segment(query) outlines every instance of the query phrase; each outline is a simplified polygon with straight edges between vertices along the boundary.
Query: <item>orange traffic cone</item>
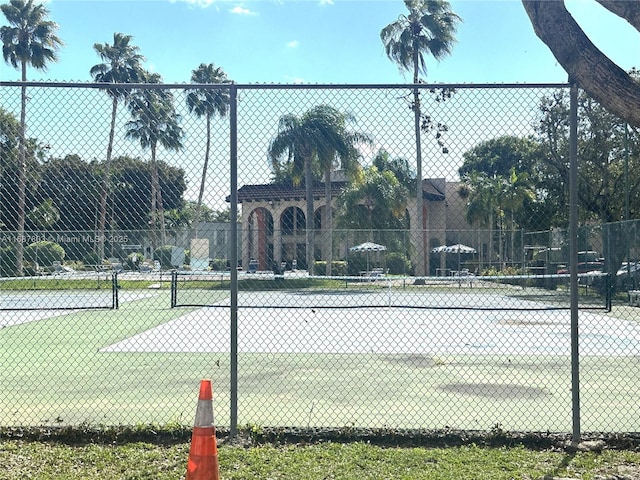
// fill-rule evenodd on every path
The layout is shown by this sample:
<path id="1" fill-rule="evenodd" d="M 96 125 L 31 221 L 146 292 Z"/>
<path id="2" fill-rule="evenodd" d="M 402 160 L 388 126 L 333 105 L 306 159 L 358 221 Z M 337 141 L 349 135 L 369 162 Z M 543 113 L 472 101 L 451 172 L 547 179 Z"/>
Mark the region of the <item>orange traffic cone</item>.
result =
<path id="1" fill-rule="evenodd" d="M 186 480 L 219 480 L 219 468 L 215 428 L 214 421 L 213 412 L 212 389 L 211 380 L 202 380 L 200 386 L 200 390 L 193 431 L 187 468 Z"/>

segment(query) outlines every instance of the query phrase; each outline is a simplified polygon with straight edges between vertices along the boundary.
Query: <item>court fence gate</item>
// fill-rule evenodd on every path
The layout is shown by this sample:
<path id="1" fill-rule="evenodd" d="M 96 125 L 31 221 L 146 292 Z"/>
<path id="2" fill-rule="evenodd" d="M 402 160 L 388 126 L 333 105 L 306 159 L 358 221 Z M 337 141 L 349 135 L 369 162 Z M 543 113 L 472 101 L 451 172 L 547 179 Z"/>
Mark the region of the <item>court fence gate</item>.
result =
<path id="1" fill-rule="evenodd" d="M 638 201 L 639 136 L 571 84 L 503 85 L 260 85 L 118 84 L 127 94 L 114 103 L 109 84 L 0 82 L 0 426 L 105 425 L 192 423 L 192 399 L 201 378 L 213 379 L 217 423 L 234 431 L 242 424 L 289 427 L 344 427 L 572 432 L 639 432 L 639 376 Z M 414 122 L 415 108 L 420 110 L 419 143 Z"/>

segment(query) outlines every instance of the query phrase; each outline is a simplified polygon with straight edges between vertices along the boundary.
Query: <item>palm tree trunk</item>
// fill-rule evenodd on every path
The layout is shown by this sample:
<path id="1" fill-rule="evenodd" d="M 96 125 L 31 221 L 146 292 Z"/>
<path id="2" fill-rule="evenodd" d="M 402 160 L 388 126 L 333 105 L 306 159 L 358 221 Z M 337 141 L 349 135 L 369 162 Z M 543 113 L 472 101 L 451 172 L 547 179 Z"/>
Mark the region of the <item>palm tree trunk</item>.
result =
<path id="1" fill-rule="evenodd" d="M 110 132 L 104 168 L 105 168 L 101 193 L 100 204 L 99 231 L 98 254 L 101 261 L 104 257 L 105 229 L 106 223 L 107 201 L 110 186 L 111 166 L 111 161 L 113 146 L 117 108 L 117 98 L 113 96 L 112 103 L 112 110 Z"/>
<path id="2" fill-rule="evenodd" d="M 511 214 L 511 236 L 510 241 L 511 247 L 511 251 L 510 255 L 511 263 L 513 266 L 515 263 L 515 227 L 514 212 L 512 209 Z M 524 246 L 521 246 L 521 251 L 523 247 Z"/>
<path id="3" fill-rule="evenodd" d="M 492 208 L 490 212 L 489 227 L 489 243 L 488 247 L 489 253 L 488 251 L 489 269 L 493 268 L 492 267 L 492 263 L 494 250 L 493 242 L 494 234 L 494 213 Z"/>
<path id="4" fill-rule="evenodd" d="M 155 161 L 156 146 L 152 143 L 151 148 L 152 155 L 151 164 L 151 208 L 150 231 L 152 247 L 154 251 L 158 248 L 157 241 L 157 191 L 158 187 L 157 172 Z"/>
<path id="5" fill-rule="evenodd" d="M 24 239 L 25 235 L 26 203 L 26 105 L 27 101 L 26 86 L 21 86 L 21 93 L 20 133 L 19 142 L 19 168 L 18 191 L 18 219 L 16 245 L 16 274 L 21 277 L 23 273 Z M 26 81 L 26 62 L 23 61 L 21 66 L 22 70 L 22 81 Z"/>
<path id="6" fill-rule="evenodd" d="M 422 276 L 426 275 L 427 270 L 425 250 L 425 239 L 422 182 L 422 166 L 421 143 L 420 117 L 421 115 L 419 90 L 415 87 L 413 92 L 414 112 L 414 123 L 416 142 L 416 174 L 417 178 L 416 199 L 416 222 L 418 227 L 416 276 Z M 419 69 L 418 51 L 416 47 L 413 49 L 414 63 L 414 76 L 413 81 L 416 85 L 419 80 Z"/>
<path id="7" fill-rule="evenodd" d="M 154 217 L 154 228 L 158 227 L 155 221 L 157 217 L 160 225 L 160 238 L 161 246 L 166 245 L 166 231 L 163 206 L 161 188 L 159 178 L 159 173 L 156 156 L 156 146 L 154 143 L 151 148 L 152 152 L 152 190 L 155 190 L 157 211 Z"/>
<path id="8" fill-rule="evenodd" d="M 323 230 L 328 238 L 327 241 L 328 245 L 326 245 L 327 250 L 326 265 L 326 275 L 331 277 L 332 273 L 333 240 L 332 204 L 331 191 L 332 193 L 331 182 L 331 170 L 329 167 L 325 172 L 325 223 Z"/>
<path id="9" fill-rule="evenodd" d="M 311 159 L 308 154 L 305 158 L 304 168 L 305 180 L 306 206 L 306 254 L 307 270 L 309 275 L 313 275 L 315 254 L 314 253 L 315 245 L 314 225 L 313 184 L 313 179 L 311 165 Z"/>
<path id="10" fill-rule="evenodd" d="M 500 212 L 498 219 L 499 224 L 498 225 L 498 232 L 499 236 L 498 238 L 499 242 L 498 251 L 499 262 L 498 267 L 498 271 L 502 271 L 504 264 L 505 266 L 504 251 L 504 230 L 503 212 Z"/>
<path id="11" fill-rule="evenodd" d="M 200 187 L 196 208 L 191 227 L 191 232 L 189 236 L 189 240 L 197 237 L 197 230 L 200 217 L 206 181 L 210 151 L 210 132 L 211 114 L 206 114 L 206 142 L 205 157 L 202 172 Z"/>

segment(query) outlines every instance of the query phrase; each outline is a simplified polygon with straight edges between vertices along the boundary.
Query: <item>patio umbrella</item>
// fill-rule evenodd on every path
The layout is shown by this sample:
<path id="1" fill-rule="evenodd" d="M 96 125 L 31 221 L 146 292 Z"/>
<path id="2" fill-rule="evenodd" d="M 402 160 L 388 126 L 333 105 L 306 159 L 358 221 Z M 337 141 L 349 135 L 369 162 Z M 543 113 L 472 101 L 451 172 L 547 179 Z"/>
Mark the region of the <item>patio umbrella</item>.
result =
<path id="1" fill-rule="evenodd" d="M 458 272 L 460 272 L 460 268 L 461 264 L 460 258 L 461 254 L 474 254 L 477 252 L 474 248 L 461 244 L 457 244 L 448 246 L 443 250 L 447 253 L 458 253 Z"/>
<path id="2" fill-rule="evenodd" d="M 447 253 L 470 254 L 475 254 L 477 250 L 473 248 L 462 244 L 456 244 L 454 245 L 444 247 L 444 251 Z"/>
<path id="3" fill-rule="evenodd" d="M 371 242 L 367 242 L 351 247 L 350 246 L 350 251 L 359 252 L 366 252 L 367 256 L 367 271 L 369 271 L 369 252 L 378 252 L 387 250 L 386 246 L 378 244 Z"/>

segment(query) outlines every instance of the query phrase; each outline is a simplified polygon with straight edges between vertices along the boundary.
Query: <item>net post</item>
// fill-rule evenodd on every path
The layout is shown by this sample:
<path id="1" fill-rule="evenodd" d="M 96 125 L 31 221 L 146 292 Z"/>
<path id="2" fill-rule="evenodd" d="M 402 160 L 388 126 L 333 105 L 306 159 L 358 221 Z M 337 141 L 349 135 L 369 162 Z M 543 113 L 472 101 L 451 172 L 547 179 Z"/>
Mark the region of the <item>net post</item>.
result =
<path id="1" fill-rule="evenodd" d="M 605 310 L 609 313 L 612 309 L 613 284 L 611 272 L 606 272 L 605 285 L 606 290 L 605 297 Z"/>
<path id="2" fill-rule="evenodd" d="M 119 307 L 118 280 L 118 272 L 113 272 L 112 275 L 112 308 L 114 309 L 118 309 Z"/>
<path id="3" fill-rule="evenodd" d="M 176 270 L 171 272 L 170 293 L 170 308 L 172 308 L 176 307 L 177 303 L 177 274 Z"/>

